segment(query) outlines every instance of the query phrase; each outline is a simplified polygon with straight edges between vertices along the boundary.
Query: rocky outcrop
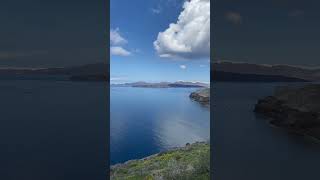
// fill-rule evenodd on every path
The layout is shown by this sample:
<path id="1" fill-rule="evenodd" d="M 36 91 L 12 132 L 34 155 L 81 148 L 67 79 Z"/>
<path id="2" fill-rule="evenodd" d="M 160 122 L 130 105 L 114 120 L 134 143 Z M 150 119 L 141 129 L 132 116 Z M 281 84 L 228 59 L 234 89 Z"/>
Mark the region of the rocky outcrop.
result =
<path id="1" fill-rule="evenodd" d="M 320 139 L 320 84 L 310 84 L 300 87 L 280 87 L 276 88 L 274 95 L 267 97 L 263 99 L 259 100 L 255 107 L 254 112 L 261 113 L 272 119 L 271 120 L 270 123 L 280 127 L 284 127 L 288 129 L 302 134 L 307 135 Z"/>
<path id="2" fill-rule="evenodd" d="M 118 164 L 111 166 L 110 171 L 110 179 L 114 180 L 133 179 L 209 179 L 210 165 L 210 144 L 203 142 L 199 142 L 191 144 L 188 143 L 185 147 L 179 148 L 174 149 L 156 154 L 142 159 L 136 160 L 131 160 L 126 162 L 122 164 Z"/>
<path id="3" fill-rule="evenodd" d="M 197 91 L 191 93 L 189 97 L 194 100 L 202 104 L 203 105 L 209 106 L 210 104 L 210 88 L 203 88 L 205 89 L 201 89 Z"/>

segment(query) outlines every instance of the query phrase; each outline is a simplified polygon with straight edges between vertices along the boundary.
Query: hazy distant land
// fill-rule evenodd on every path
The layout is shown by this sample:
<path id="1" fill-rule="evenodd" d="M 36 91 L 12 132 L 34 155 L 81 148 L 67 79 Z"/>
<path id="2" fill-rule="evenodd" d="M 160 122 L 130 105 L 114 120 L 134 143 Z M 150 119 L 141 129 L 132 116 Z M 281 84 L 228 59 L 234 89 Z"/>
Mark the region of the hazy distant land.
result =
<path id="1" fill-rule="evenodd" d="M 244 63 L 218 62 L 211 65 L 211 81 L 244 82 L 295 82 L 316 81 L 320 81 L 320 69 L 314 69 L 284 65 L 264 65 Z M 25 77 L 30 76 L 36 77 L 49 76 L 65 76 L 67 80 L 78 81 L 109 81 L 110 78 L 109 73 L 109 66 L 105 63 L 97 63 L 91 64 L 68 67 L 46 68 L 0 68 L 0 74 L 2 77 L 13 76 Z M 134 86 L 145 86 L 143 87 L 156 86 L 160 87 L 167 86 L 172 87 L 176 85 L 181 87 L 181 83 L 169 84 L 168 82 L 162 83 L 148 83 L 136 82 L 138 85 L 131 84 Z M 188 85 L 192 86 L 194 85 L 190 84 Z"/>
<path id="2" fill-rule="evenodd" d="M 177 88 L 181 87 L 186 88 L 198 88 L 209 87 L 209 85 L 208 83 L 194 82 L 176 81 L 178 82 L 167 82 L 153 83 L 140 81 L 140 82 L 127 83 L 119 84 L 111 84 L 111 86 L 124 87 L 135 87 L 152 88 Z"/>
<path id="3" fill-rule="evenodd" d="M 218 62 L 212 64 L 211 75 L 211 79 L 215 81 L 236 81 L 269 82 L 290 82 L 313 81 L 320 81 L 320 68 L 314 68 L 300 67 L 288 65 L 271 65 L 243 63 L 225 62 Z"/>

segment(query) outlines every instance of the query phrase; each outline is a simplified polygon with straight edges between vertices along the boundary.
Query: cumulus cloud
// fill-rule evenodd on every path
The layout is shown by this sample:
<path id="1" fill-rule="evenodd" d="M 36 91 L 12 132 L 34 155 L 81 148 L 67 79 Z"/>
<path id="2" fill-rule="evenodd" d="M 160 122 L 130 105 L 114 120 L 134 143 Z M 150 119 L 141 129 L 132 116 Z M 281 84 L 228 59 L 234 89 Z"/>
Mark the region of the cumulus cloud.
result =
<path id="1" fill-rule="evenodd" d="M 119 28 L 115 28 L 117 29 L 111 29 L 110 32 L 110 41 L 111 45 L 122 45 L 127 43 L 127 40 L 121 36 L 119 32 Z"/>
<path id="2" fill-rule="evenodd" d="M 113 55 L 123 56 L 127 56 L 131 55 L 131 53 L 123 48 L 119 46 L 111 46 L 110 49 L 110 53 Z"/>
<path id="3" fill-rule="evenodd" d="M 185 2 L 183 6 L 183 10 L 180 14 L 176 23 L 171 23 L 168 29 L 158 34 L 157 39 L 153 44 L 155 49 L 160 57 L 174 58 L 179 59 L 191 59 L 208 58 L 210 54 L 210 0 L 191 0 Z"/>
<path id="4" fill-rule="evenodd" d="M 225 16 L 226 20 L 227 20 L 232 23 L 236 25 L 242 24 L 243 19 L 240 13 L 230 11 L 226 13 L 225 12 Z"/>
<path id="5" fill-rule="evenodd" d="M 156 14 L 160 14 L 161 13 L 161 9 L 159 7 L 157 8 L 153 8 L 151 9 L 152 13 Z"/>
<path id="6" fill-rule="evenodd" d="M 127 56 L 132 55 L 130 54 L 132 53 L 121 46 L 128 43 L 128 42 L 125 38 L 120 35 L 119 28 L 115 28 L 117 29 L 110 29 L 110 45 L 111 43 L 110 51 L 111 55 L 123 56 Z"/>
<path id="7" fill-rule="evenodd" d="M 188 67 L 185 65 L 180 65 L 181 70 L 182 69 L 186 69 Z"/>

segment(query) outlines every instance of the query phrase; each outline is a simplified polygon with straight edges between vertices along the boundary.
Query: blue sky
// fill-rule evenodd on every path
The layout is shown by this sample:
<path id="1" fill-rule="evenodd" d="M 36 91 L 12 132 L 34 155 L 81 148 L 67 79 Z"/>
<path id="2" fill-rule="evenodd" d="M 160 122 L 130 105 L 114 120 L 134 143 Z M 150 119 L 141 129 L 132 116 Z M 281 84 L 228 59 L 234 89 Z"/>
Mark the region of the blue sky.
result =
<path id="1" fill-rule="evenodd" d="M 123 0 L 111 0 L 110 4 L 111 14 L 110 18 L 111 20 L 110 28 L 111 44 L 110 71 L 112 83 L 118 83 L 140 81 L 154 82 L 183 80 L 184 81 L 195 81 L 210 82 L 209 72 L 210 74 L 209 59 L 210 35 L 208 31 L 211 26 L 205 22 L 210 22 L 209 11 L 205 12 L 210 4 L 210 0 L 192 0 L 186 4 L 183 0 L 137 0 L 133 1 Z M 169 27 L 172 22 L 175 25 Z M 179 15 L 181 20 L 178 21 Z M 158 36 L 161 31 L 162 35 Z"/>

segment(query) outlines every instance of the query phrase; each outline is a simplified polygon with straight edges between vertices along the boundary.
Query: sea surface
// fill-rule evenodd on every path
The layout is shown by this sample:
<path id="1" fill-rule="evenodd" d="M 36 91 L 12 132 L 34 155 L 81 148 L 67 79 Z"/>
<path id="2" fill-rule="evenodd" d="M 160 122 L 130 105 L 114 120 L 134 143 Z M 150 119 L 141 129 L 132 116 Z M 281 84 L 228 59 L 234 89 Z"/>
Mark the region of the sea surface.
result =
<path id="1" fill-rule="evenodd" d="M 107 87 L 105 83 L 91 82 L 76 82 L 40 79 L 36 80 L 11 80 L 0 80 L 0 123 L 0 179 L 67 180 L 73 179 L 82 180 L 98 180 L 106 178 L 107 146 L 108 135 L 106 130 L 107 126 Z M 310 139 L 288 132 L 283 129 L 272 127 L 263 116 L 253 113 L 254 106 L 258 99 L 272 94 L 274 88 L 285 83 L 213 83 L 213 95 L 211 140 L 213 147 L 213 178 L 219 180 L 282 180 L 286 179 L 295 180 L 319 180 L 320 144 Z M 189 99 L 189 94 L 196 89 L 184 88 L 165 88 L 161 89 L 143 88 L 111 87 L 110 92 L 111 99 L 110 160 L 112 164 L 132 159 L 141 158 L 174 147 L 182 146 L 195 141 L 205 141 L 210 139 L 210 113 L 208 109 Z"/>
<path id="2" fill-rule="evenodd" d="M 87 82 L 74 82 L 59 80 L 59 78 L 42 79 L 34 80 L 20 78 L 20 80 L 13 78 L 9 80 L 1 79 L 0 82 L 0 125 L 0 180 L 51 180 L 105 180 L 107 175 L 107 142 L 108 138 L 107 127 L 107 87 L 105 83 Z"/>
<path id="3" fill-rule="evenodd" d="M 190 93 L 196 90 L 195 88 L 148 88 L 126 87 L 111 87 L 110 92 L 110 112 L 111 116 L 110 123 L 110 138 L 111 164 L 123 162 L 133 159 L 137 159 L 145 157 L 155 153 L 177 147 L 185 146 L 186 143 L 192 143 L 198 141 L 210 141 L 210 111 L 208 107 L 201 106 L 198 102 L 192 101 L 189 97 Z"/>
<path id="4" fill-rule="evenodd" d="M 213 111 L 213 135 L 212 139 L 214 160 L 213 164 L 214 172 L 213 178 L 217 180 L 316 180 L 320 179 L 319 167 L 320 159 L 320 143 L 302 136 L 291 133 L 283 129 L 273 127 L 268 123 L 266 118 L 258 114 L 253 113 L 254 106 L 258 99 L 272 94 L 275 87 L 286 83 L 213 83 L 213 107 L 211 107 Z M 287 83 L 287 85 L 297 86 L 302 84 Z"/>

